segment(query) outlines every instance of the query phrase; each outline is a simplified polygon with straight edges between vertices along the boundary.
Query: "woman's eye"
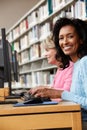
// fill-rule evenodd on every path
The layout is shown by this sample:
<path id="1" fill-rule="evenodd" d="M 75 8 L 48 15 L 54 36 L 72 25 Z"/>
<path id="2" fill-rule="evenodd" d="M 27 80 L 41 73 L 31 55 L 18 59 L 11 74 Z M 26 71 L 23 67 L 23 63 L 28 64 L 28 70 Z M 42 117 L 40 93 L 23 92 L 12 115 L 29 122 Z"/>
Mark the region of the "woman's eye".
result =
<path id="1" fill-rule="evenodd" d="M 63 40 L 62 36 L 60 39 L 59 37 L 59 40 Z"/>
<path id="2" fill-rule="evenodd" d="M 73 38 L 73 36 L 68 36 L 68 38 Z"/>
<path id="3" fill-rule="evenodd" d="M 68 35 L 68 38 L 73 38 L 75 36 L 73 35 Z"/>

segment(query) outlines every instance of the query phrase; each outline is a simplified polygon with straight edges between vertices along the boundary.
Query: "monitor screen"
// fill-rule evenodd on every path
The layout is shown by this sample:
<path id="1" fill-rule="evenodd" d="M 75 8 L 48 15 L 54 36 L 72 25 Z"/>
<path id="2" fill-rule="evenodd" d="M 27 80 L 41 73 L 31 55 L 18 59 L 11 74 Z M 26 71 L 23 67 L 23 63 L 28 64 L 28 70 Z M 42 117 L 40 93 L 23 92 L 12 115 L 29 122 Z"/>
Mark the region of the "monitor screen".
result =
<path id="1" fill-rule="evenodd" d="M 12 71 L 15 77 L 14 78 L 17 82 L 18 80 L 17 74 L 18 75 L 17 71 L 18 73 L 17 68 L 17 62 L 15 53 L 17 52 L 13 53 L 12 50 L 12 48 L 10 44 L 6 39 L 5 29 L 3 29 L 5 28 L 1 29 L 1 33 L 0 48 L 0 88 L 3 88 L 4 86 L 5 81 L 7 84 L 8 82 L 9 91 L 9 95 L 11 95 L 11 89 L 12 75 Z"/>

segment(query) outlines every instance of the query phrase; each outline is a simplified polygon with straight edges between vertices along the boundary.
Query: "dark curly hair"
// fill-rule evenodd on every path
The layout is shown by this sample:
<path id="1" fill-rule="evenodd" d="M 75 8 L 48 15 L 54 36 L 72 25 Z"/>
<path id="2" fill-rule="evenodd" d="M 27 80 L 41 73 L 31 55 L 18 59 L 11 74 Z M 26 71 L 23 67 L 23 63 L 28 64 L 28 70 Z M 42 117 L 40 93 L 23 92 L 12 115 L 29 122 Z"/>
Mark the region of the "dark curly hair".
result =
<path id="1" fill-rule="evenodd" d="M 53 39 L 57 50 L 57 54 L 56 59 L 59 57 L 61 57 L 63 65 L 65 68 L 69 66 L 69 63 L 70 57 L 64 54 L 59 45 L 59 37 L 58 39 L 60 29 L 65 26 L 68 25 L 70 25 L 74 27 L 80 39 L 82 40 L 83 44 L 79 44 L 78 42 L 79 46 L 79 49 L 78 47 L 77 54 L 79 58 L 81 58 L 86 55 L 87 55 L 87 23 L 84 21 L 80 19 L 70 18 L 72 19 L 68 18 L 64 17 L 65 18 L 61 18 L 57 20 L 54 26 L 53 33 Z"/>

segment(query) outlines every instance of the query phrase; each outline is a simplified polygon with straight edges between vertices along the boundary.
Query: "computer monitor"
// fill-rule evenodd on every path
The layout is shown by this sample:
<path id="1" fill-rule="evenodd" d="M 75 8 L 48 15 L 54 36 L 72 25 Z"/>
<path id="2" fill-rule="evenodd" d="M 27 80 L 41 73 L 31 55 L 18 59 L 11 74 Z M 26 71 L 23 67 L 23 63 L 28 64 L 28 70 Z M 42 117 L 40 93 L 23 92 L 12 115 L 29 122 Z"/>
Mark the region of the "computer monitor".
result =
<path id="1" fill-rule="evenodd" d="M 17 66 L 16 68 L 17 63 L 16 62 L 18 61 L 14 60 L 13 61 L 13 56 L 15 60 L 16 59 L 15 56 L 17 56 L 12 53 L 12 48 L 10 44 L 6 39 L 5 28 L 3 28 L 1 29 L 1 33 L 0 48 L 0 88 L 3 88 L 4 87 L 4 83 L 7 82 L 8 83 L 9 91 L 9 95 L 13 94 L 11 93 L 12 91 L 11 85 L 12 81 L 12 70 L 14 74 L 15 72 L 15 77 L 14 79 L 19 80 L 17 79 L 18 77 L 16 75 L 19 73 L 16 73 L 17 71 Z"/>
<path id="2" fill-rule="evenodd" d="M 12 65 L 13 75 L 14 81 L 18 82 L 18 64 L 17 55 L 17 51 L 15 49 L 12 53 Z"/>

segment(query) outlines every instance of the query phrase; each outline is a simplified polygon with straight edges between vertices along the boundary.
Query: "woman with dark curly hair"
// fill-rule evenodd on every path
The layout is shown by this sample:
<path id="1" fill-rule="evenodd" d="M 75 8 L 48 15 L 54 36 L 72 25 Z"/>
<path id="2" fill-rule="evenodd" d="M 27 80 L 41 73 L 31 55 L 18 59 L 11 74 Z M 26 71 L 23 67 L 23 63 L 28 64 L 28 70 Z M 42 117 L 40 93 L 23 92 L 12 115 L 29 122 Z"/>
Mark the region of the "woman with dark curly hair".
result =
<path id="1" fill-rule="evenodd" d="M 67 58 L 71 59 L 72 62 L 74 62 L 74 68 L 73 73 L 72 82 L 70 90 L 70 92 L 66 91 L 59 91 L 58 93 L 59 97 L 60 97 L 64 100 L 72 101 L 77 103 L 81 105 L 82 111 L 82 118 L 86 123 L 85 130 L 87 127 L 87 23 L 85 21 L 78 19 L 71 18 L 73 19 L 65 18 L 59 18 L 61 19 L 57 20 L 54 26 L 53 35 L 54 42 L 57 49 L 58 56 L 62 57 L 62 61 L 65 66 L 69 65 L 68 64 L 67 61 L 65 65 L 64 58 L 67 59 Z"/>

